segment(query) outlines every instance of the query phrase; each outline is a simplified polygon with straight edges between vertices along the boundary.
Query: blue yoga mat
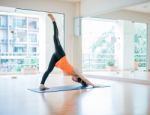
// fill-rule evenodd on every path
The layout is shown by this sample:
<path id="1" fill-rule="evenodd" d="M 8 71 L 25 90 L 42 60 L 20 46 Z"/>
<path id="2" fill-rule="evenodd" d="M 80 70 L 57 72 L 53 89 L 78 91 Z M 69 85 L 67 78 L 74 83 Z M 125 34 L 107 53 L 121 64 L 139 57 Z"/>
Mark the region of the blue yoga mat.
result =
<path id="1" fill-rule="evenodd" d="M 61 86 L 51 87 L 45 90 L 40 90 L 39 88 L 27 89 L 34 92 L 41 93 L 54 92 L 64 91 L 77 90 L 86 89 L 99 88 L 109 87 L 111 86 L 102 85 L 98 85 L 94 87 L 90 86 L 84 87 L 81 85 L 69 85 L 65 86 Z"/>

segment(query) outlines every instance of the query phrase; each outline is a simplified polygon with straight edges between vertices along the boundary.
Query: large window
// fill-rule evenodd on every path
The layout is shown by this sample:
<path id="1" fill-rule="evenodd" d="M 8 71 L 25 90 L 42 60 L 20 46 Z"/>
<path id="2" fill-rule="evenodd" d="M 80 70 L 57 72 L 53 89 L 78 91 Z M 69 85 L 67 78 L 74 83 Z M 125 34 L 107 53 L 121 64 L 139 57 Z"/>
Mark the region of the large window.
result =
<path id="1" fill-rule="evenodd" d="M 82 49 L 83 64 L 82 62 L 83 67 L 83 71 L 97 71 L 107 69 L 108 65 L 112 66 L 115 62 L 114 63 L 115 53 L 115 43 L 118 36 L 119 36 L 118 32 L 118 22 L 116 21 L 105 20 L 95 19 L 83 19 L 82 22 L 82 47 L 83 51 Z"/>
<path id="2" fill-rule="evenodd" d="M 143 71 L 147 70 L 147 24 L 143 23 L 134 23 L 135 34 L 134 35 L 134 52 L 135 68 L 137 70 L 145 70 Z"/>
<path id="3" fill-rule="evenodd" d="M 136 67 L 130 67 L 136 70 L 146 70 L 147 57 L 146 59 L 147 53 L 146 54 L 147 48 L 147 25 L 143 23 L 135 23 L 130 21 L 116 20 L 99 19 L 95 18 L 83 18 L 82 21 L 82 70 L 85 72 L 102 71 L 106 71 L 110 70 L 111 71 L 115 71 L 122 70 L 122 68 L 125 68 L 126 59 L 122 59 L 126 57 L 127 56 L 124 55 L 129 54 L 133 64 L 129 64 L 134 66 Z M 134 52 L 132 54 L 127 52 L 131 50 Z M 130 44 L 130 47 L 126 46 L 130 43 L 129 42 L 134 42 Z M 128 49 L 128 48 L 132 48 L 133 49 Z"/>
<path id="4" fill-rule="evenodd" d="M 19 13 L 12 14 L 14 13 L 6 13 L 2 12 L 4 13 L 0 13 L 0 47 L 1 45 L 0 50 L 0 73 L 18 73 L 25 72 L 25 69 L 30 69 L 38 71 L 39 65 L 38 61 L 39 59 L 39 51 L 38 53 L 39 44 L 38 39 L 39 39 L 37 35 L 40 33 L 39 30 L 39 26 L 37 26 L 39 22 L 39 17 L 35 17 L 34 15 L 31 17 L 21 15 L 21 17 Z M 30 39 L 34 39 L 36 42 L 37 40 L 36 44 L 30 42 Z M 33 37 L 29 34 L 32 33 L 33 33 L 37 36 L 33 38 L 31 38 Z M 36 26 L 31 31 L 30 27 L 32 26 Z M 30 55 L 30 53 L 35 55 L 34 56 Z"/>
<path id="5" fill-rule="evenodd" d="M 49 37 L 53 35 L 53 31 L 52 24 L 50 20 L 47 15 L 47 12 L 42 12 L 16 9 L 15 12 L 0 12 L 0 73 L 7 73 L 5 74 L 14 73 L 39 73 L 46 65 L 45 61 L 49 62 L 46 59 L 46 55 L 48 55 L 48 52 L 55 52 L 53 51 L 54 49 L 50 47 L 53 45 L 53 39 Z M 54 13 L 58 26 L 60 30 L 59 32 L 60 40 L 63 46 L 64 46 L 64 15 L 62 14 L 58 14 Z"/>

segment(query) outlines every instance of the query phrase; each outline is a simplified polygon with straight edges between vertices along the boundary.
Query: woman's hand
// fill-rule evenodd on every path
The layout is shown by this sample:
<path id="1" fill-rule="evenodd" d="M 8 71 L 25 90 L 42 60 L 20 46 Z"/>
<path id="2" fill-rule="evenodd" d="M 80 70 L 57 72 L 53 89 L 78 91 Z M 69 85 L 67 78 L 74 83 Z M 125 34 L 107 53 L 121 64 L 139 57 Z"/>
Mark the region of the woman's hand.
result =
<path id="1" fill-rule="evenodd" d="M 80 82 L 82 84 L 90 85 L 94 87 L 95 85 L 91 82 L 78 71 L 76 70 L 74 70 L 74 74 L 72 78 L 72 80 L 76 82 Z M 77 80 L 81 79 L 80 80 L 80 81 Z"/>

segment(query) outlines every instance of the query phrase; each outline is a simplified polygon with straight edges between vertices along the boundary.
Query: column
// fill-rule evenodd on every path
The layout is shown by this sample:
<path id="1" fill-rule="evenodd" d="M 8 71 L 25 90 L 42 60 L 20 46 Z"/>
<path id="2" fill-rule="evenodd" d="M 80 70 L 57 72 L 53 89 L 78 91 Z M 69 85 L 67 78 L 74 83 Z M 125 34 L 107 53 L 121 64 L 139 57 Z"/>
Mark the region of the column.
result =
<path id="1" fill-rule="evenodd" d="M 149 54 L 150 50 L 150 23 L 148 23 L 148 32 L 147 45 L 147 49 L 148 47 L 147 52 L 147 70 L 150 71 L 150 52 Z"/>
<path id="2" fill-rule="evenodd" d="M 125 70 L 129 71 L 134 70 L 134 24 L 130 21 L 124 21 L 123 26 L 123 38 L 122 43 L 123 41 L 122 46 L 122 69 Z"/>

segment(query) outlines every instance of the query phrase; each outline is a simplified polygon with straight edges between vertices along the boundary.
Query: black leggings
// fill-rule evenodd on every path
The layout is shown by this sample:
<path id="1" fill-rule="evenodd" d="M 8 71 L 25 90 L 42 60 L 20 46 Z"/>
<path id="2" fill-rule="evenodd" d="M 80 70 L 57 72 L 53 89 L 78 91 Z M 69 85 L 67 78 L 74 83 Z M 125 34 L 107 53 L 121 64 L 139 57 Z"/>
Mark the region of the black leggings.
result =
<path id="1" fill-rule="evenodd" d="M 41 82 L 41 84 L 44 84 L 48 76 L 55 66 L 55 65 L 57 62 L 58 61 L 64 56 L 65 56 L 65 53 L 60 43 L 58 36 L 58 30 L 57 25 L 55 21 L 53 21 L 54 35 L 53 40 L 54 38 L 55 52 L 53 54 L 49 63 L 49 65 L 47 69 L 43 75 Z"/>

